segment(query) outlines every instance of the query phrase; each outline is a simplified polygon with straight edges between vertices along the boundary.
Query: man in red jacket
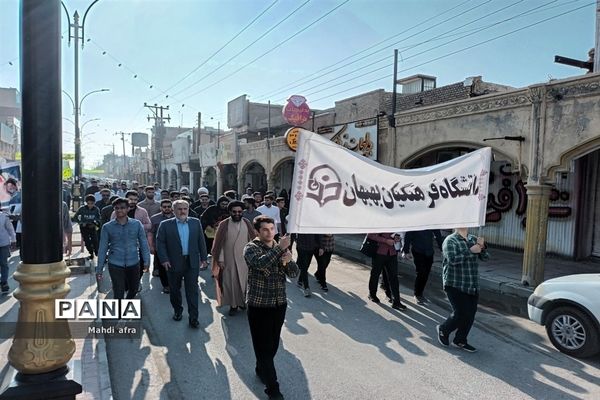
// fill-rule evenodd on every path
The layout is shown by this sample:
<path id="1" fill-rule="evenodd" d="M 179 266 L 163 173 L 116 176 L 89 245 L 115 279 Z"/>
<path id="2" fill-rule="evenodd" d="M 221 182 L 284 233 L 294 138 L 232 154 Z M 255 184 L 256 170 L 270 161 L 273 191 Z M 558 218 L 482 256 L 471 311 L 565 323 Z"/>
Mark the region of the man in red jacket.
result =
<path id="1" fill-rule="evenodd" d="M 399 234 L 389 233 L 368 234 L 369 239 L 375 241 L 378 245 L 376 253 L 373 259 L 373 263 L 370 276 L 369 285 L 369 294 L 368 298 L 375 303 L 381 303 L 376 294 L 380 273 L 387 274 L 389 285 L 389 289 L 392 295 L 392 308 L 399 310 L 406 310 L 406 306 L 401 303 L 399 288 L 397 260 L 397 255 L 400 248 L 400 243 L 401 239 Z"/>

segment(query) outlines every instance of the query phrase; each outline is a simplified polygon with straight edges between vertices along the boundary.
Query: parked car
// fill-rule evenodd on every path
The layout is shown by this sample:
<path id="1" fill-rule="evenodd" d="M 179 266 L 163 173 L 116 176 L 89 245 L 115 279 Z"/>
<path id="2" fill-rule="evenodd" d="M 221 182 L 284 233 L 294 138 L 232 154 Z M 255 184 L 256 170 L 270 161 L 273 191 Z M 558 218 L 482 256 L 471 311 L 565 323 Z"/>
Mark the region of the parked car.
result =
<path id="1" fill-rule="evenodd" d="M 573 357 L 582 358 L 594 356 L 600 352 L 600 274 L 577 274 L 551 279 L 544 282 L 538 286 L 528 300 L 528 311 L 529 319 L 545 326 L 549 339 L 558 350 Z"/>

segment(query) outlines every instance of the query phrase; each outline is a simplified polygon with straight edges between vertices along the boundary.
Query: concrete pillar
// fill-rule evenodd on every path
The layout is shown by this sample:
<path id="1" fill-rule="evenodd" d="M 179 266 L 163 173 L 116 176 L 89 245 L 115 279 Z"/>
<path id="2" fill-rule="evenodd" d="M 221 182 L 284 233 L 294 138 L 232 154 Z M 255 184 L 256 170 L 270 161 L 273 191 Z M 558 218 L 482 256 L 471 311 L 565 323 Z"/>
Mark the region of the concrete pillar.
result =
<path id="1" fill-rule="evenodd" d="M 550 195 L 552 187 L 548 185 L 531 184 L 527 184 L 527 208 L 526 231 L 523 265 L 522 280 L 522 284 L 528 286 L 536 286 L 544 281 L 544 266 L 546 251 L 546 246 Z"/>

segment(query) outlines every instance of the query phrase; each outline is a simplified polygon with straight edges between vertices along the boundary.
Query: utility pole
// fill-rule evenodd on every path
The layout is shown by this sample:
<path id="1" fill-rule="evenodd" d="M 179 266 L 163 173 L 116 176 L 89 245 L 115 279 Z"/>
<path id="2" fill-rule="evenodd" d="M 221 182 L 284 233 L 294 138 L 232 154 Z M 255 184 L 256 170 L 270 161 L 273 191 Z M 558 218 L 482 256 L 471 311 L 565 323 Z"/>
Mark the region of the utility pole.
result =
<path id="1" fill-rule="evenodd" d="M 271 129 L 271 102 L 269 99 L 268 104 L 268 119 L 267 136 L 266 140 L 267 150 L 267 162 L 266 181 L 267 188 L 268 190 L 272 189 L 271 181 L 270 176 L 271 178 L 272 158 L 270 145 Z"/>
<path id="2" fill-rule="evenodd" d="M 199 153 L 199 148 L 201 144 L 201 112 L 198 112 L 197 118 L 198 124 L 198 134 L 196 139 L 195 137 L 194 148 L 194 153 Z"/>
<path id="3" fill-rule="evenodd" d="M 154 180 L 156 182 L 160 182 L 161 170 L 161 158 L 162 144 L 164 137 L 164 120 L 171 121 L 170 115 L 164 116 L 164 111 L 169 111 L 169 106 L 164 107 L 157 104 L 151 105 L 144 103 L 144 107 L 148 108 L 152 112 L 153 116 L 147 116 L 148 121 L 154 119 L 155 126 L 154 124 L 153 150 L 155 173 Z"/>
<path id="4" fill-rule="evenodd" d="M 597 0 L 596 9 L 596 27 L 595 44 L 594 67 L 593 72 L 600 72 L 600 0 Z"/>
<path id="5" fill-rule="evenodd" d="M 121 135 L 121 137 L 123 149 L 123 177 L 121 178 L 125 179 L 128 172 L 129 172 L 127 167 L 126 156 L 125 139 L 125 135 L 129 135 L 129 133 L 119 132 L 118 132 L 114 134 L 117 136 Z"/>
<path id="6" fill-rule="evenodd" d="M 398 85 L 397 79 L 398 51 L 396 48 L 394 51 L 394 64 L 393 83 L 392 106 L 392 115 L 388 117 L 390 127 L 395 127 L 395 115 L 396 111 L 397 93 L 397 83 Z"/>

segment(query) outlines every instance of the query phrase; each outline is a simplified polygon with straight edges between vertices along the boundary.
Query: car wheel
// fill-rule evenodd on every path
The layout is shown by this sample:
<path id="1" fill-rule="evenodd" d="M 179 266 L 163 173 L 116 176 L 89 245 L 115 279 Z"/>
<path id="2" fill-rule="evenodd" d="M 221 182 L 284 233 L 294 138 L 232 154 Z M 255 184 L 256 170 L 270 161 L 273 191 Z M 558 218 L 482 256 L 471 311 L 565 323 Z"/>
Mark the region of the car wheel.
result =
<path id="1" fill-rule="evenodd" d="M 548 336 L 553 345 L 560 351 L 568 355 L 579 358 L 591 357 L 600 351 L 600 345 L 598 328 L 589 316 L 578 308 L 571 306 L 562 306 L 550 311 L 547 317 L 545 326 Z"/>

